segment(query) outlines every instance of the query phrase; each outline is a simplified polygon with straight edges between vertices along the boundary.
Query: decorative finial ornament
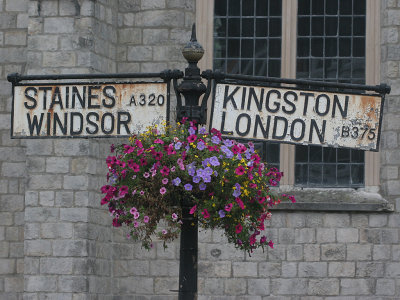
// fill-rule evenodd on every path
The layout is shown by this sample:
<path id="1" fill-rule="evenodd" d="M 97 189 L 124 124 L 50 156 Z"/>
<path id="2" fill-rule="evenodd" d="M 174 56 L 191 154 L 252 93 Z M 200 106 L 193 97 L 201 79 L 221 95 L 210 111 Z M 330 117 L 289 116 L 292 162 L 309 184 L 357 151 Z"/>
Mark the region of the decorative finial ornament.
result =
<path id="1" fill-rule="evenodd" d="M 204 50 L 202 46 L 197 42 L 196 33 L 196 29 L 195 24 L 193 24 L 192 29 L 192 33 L 190 42 L 187 43 L 182 50 L 182 53 L 186 60 L 190 63 L 196 63 L 202 58 L 204 54 Z"/>

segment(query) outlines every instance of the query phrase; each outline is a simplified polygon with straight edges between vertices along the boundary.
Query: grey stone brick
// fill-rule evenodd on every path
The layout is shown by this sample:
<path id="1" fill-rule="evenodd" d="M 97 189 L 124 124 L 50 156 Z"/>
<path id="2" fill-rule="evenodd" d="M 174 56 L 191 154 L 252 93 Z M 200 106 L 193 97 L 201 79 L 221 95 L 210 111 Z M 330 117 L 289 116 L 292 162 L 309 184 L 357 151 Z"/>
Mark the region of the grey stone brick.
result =
<path id="1" fill-rule="evenodd" d="M 0 198 L 0 211 L 7 211 L 12 212 L 23 211 L 24 207 L 24 199 L 22 195 L 1 195 Z"/>
<path id="2" fill-rule="evenodd" d="M 236 296 L 243 295 L 246 293 L 246 289 L 247 283 L 246 285 L 246 280 L 242 278 L 232 278 L 230 279 L 225 279 L 224 293 L 227 295 L 234 295 Z"/>
<path id="3" fill-rule="evenodd" d="M 84 156 L 89 154 L 89 144 L 88 140 L 55 140 L 54 143 L 54 147 L 56 155 L 63 156 Z"/>
<path id="4" fill-rule="evenodd" d="M 128 61 L 134 61 L 132 62 L 143 61 L 151 61 L 153 56 L 152 47 L 148 46 L 129 46 L 128 48 L 127 57 Z"/>
<path id="5" fill-rule="evenodd" d="M 397 229 L 388 228 L 384 228 L 381 230 L 382 238 L 382 243 L 387 244 L 397 244 L 399 241 L 399 230 Z"/>
<path id="6" fill-rule="evenodd" d="M 59 279 L 58 283 L 58 287 L 59 291 L 64 292 L 87 292 L 88 290 L 88 279 L 87 277 L 79 276 L 60 276 Z"/>
<path id="7" fill-rule="evenodd" d="M 392 248 L 392 260 L 396 261 L 400 261 L 400 245 L 393 245 Z"/>
<path id="8" fill-rule="evenodd" d="M 386 264 L 386 275 L 390 277 L 396 277 L 400 276 L 400 263 L 396 263 L 398 262 L 394 263 L 390 263 Z"/>
<path id="9" fill-rule="evenodd" d="M 379 295 L 394 296 L 396 291 L 396 284 L 394 279 L 386 279 L 381 278 L 383 279 L 377 279 L 376 286 L 376 294 Z"/>
<path id="10" fill-rule="evenodd" d="M 370 243 L 377 244 L 381 243 L 382 239 L 382 230 L 380 229 L 360 229 L 360 242 L 365 243 L 365 242 Z"/>
<path id="11" fill-rule="evenodd" d="M 199 261 L 198 268 L 198 270 L 199 276 L 210 277 L 231 277 L 232 273 L 232 262 L 230 261 L 217 261 L 213 262 L 207 261 Z"/>
<path id="12" fill-rule="evenodd" d="M 69 171 L 69 161 L 71 161 L 67 158 L 59 157 L 48 157 L 50 158 L 46 158 L 46 172 L 51 173 L 68 173 Z"/>
<path id="13" fill-rule="evenodd" d="M 204 287 L 202 291 L 198 291 L 201 293 L 199 294 L 214 295 L 222 295 L 224 290 L 224 280 L 219 278 L 205 278 L 204 283 Z"/>
<path id="14" fill-rule="evenodd" d="M 247 283 L 248 287 L 248 293 L 251 295 L 256 295 L 265 296 L 270 294 L 270 284 L 269 279 L 248 279 Z"/>
<path id="15" fill-rule="evenodd" d="M 236 277 L 257 277 L 257 263 L 253 262 L 233 262 L 232 264 L 233 276 Z"/>
<path id="16" fill-rule="evenodd" d="M 139 28 L 123 28 L 118 30 L 118 42 L 122 44 L 129 44 L 138 45 L 142 43 L 142 30 Z"/>
<path id="17" fill-rule="evenodd" d="M 324 217 L 324 226 L 326 227 L 330 227 L 334 228 L 339 227 L 349 227 L 350 223 L 350 218 L 349 214 L 333 214 L 329 213 L 331 214 L 326 214 Z"/>
<path id="18" fill-rule="evenodd" d="M 25 46 L 27 43 L 27 35 L 25 31 L 13 31 L 9 32 L 6 32 L 4 36 L 4 41 L 5 45 L 16 46 Z"/>
<path id="19" fill-rule="evenodd" d="M 60 208 L 60 219 L 64 221 L 77 222 L 88 222 L 89 215 L 88 210 L 87 208 Z"/>
<path id="20" fill-rule="evenodd" d="M 327 263 L 325 262 L 300 262 L 299 264 L 299 268 L 298 273 L 300 277 L 325 277 L 327 274 Z"/>
<path id="21" fill-rule="evenodd" d="M 9 212 L 0 212 L 0 225 L 5 226 L 14 224 L 13 223 L 13 215 Z"/>
<path id="22" fill-rule="evenodd" d="M 178 281 L 179 281 L 177 277 L 158 277 L 154 279 L 154 292 L 157 294 L 171 295 L 175 295 L 177 293 L 170 290 L 178 290 Z"/>
<path id="23" fill-rule="evenodd" d="M 373 280 L 365 279 L 341 279 L 340 285 L 341 287 L 341 294 L 346 295 L 358 295 L 356 296 L 367 295 L 372 294 L 374 291 L 374 284 Z"/>
<path id="24" fill-rule="evenodd" d="M 355 275 L 355 263 L 353 262 L 329 262 L 328 267 L 328 273 L 329 277 L 354 277 Z"/>
<path id="25" fill-rule="evenodd" d="M 74 29 L 74 18 L 70 17 L 53 17 L 51 18 L 45 18 L 44 21 L 44 33 L 55 33 L 59 34 L 66 33 L 73 33 Z"/>
<path id="26" fill-rule="evenodd" d="M 59 191 L 61 192 L 56 191 L 55 205 L 57 206 L 64 207 L 70 207 L 72 206 L 74 201 L 73 192 L 69 191 Z"/>
<path id="27" fill-rule="evenodd" d="M 72 258 L 55 258 L 47 257 L 45 258 L 41 258 L 40 261 L 40 270 L 41 274 L 71 274 L 72 272 Z"/>
<path id="28" fill-rule="evenodd" d="M 321 252 L 320 245 L 316 244 L 307 244 L 305 245 L 304 246 L 304 260 L 307 261 L 319 261 L 321 257 Z"/>
<path id="29" fill-rule="evenodd" d="M 120 293 L 125 294 L 129 293 L 148 294 L 153 294 L 154 292 L 154 280 L 153 278 L 141 277 L 126 277 L 128 278 L 123 278 L 117 279 L 117 287 Z"/>
<path id="30" fill-rule="evenodd" d="M 176 261 L 170 261 L 168 266 L 164 263 L 164 268 L 172 267 L 172 270 L 165 270 L 159 274 L 156 273 L 157 267 L 157 263 L 160 261 L 154 261 L 152 266 L 150 267 L 149 261 L 144 260 L 140 261 L 132 260 L 114 260 L 113 266 L 114 270 L 114 274 L 117 274 L 122 277 L 129 276 L 148 276 L 151 269 L 152 275 L 159 276 L 176 276 L 177 272 L 176 267 L 177 266 Z M 171 265 L 175 263 L 175 266 Z"/>
<path id="31" fill-rule="evenodd" d="M 65 239 L 72 238 L 73 232 L 73 224 L 71 223 L 44 223 L 40 225 L 41 227 L 41 234 L 42 238 L 51 239 Z"/>
<path id="32" fill-rule="evenodd" d="M 316 231 L 316 238 L 318 243 L 331 243 L 336 241 L 335 229 L 321 228 L 317 228 Z"/>
<path id="33" fill-rule="evenodd" d="M 168 29 L 143 29 L 143 44 L 146 45 L 159 45 L 164 44 L 168 42 L 170 42 Z"/>
<path id="34" fill-rule="evenodd" d="M 59 209 L 55 208 L 41 207 L 26 207 L 25 210 L 25 221 L 28 222 L 54 222 L 58 221 L 58 217 Z"/>
<path id="35" fill-rule="evenodd" d="M 4 258 L 8 258 L 9 256 L 9 247 L 10 249 L 9 244 L 11 243 L 5 241 L 1 241 L 0 244 L 0 257 Z"/>
<path id="36" fill-rule="evenodd" d="M 28 184 L 28 188 L 31 189 L 49 190 L 60 189 L 62 184 L 62 177 L 59 175 L 45 175 L 33 174 L 29 177 Z"/>
<path id="37" fill-rule="evenodd" d="M 383 277 L 384 275 L 385 265 L 384 263 L 376 262 L 357 262 L 356 267 L 356 277 L 369 277 L 373 278 L 378 277 Z"/>
<path id="38" fill-rule="evenodd" d="M 74 176 L 69 175 L 65 175 L 64 178 L 64 183 L 63 185 L 64 189 L 81 190 L 86 190 L 88 187 L 88 178 L 87 176 L 79 175 L 72 175 Z"/>
<path id="39" fill-rule="evenodd" d="M 18 11 L 25 12 L 27 9 L 28 0 L 6 0 L 6 4 L 5 7 L 6 11 L 10 12 L 13 11 Z"/>
<path id="40" fill-rule="evenodd" d="M 321 260 L 329 260 L 327 261 L 336 260 L 345 260 L 346 253 L 346 249 L 344 244 L 325 244 L 321 245 Z"/>
<path id="41" fill-rule="evenodd" d="M 282 277 L 296 277 L 297 275 L 297 263 L 293 262 L 282 262 Z"/>
<path id="42" fill-rule="evenodd" d="M 310 279 L 308 289 L 308 294 L 311 295 L 319 295 L 323 296 L 332 295 L 339 295 L 339 280 L 337 279 Z"/>
<path id="43" fill-rule="evenodd" d="M 0 275 L 14 274 L 16 270 L 16 261 L 15 259 L 11 259 L 4 258 L 0 259 Z"/>
<path id="44" fill-rule="evenodd" d="M 45 206 L 54 206 L 54 191 L 40 191 L 39 194 L 40 199 L 39 201 L 40 205 Z"/>
<path id="45" fill-rule="evenodd" d="M 27 158 L 26 167 L 26 169 L 33 173 L 36 172 L 44 172 L 45 170 L 45 158 L 41 157 L 34 157 L 32 156 Z"/>
<path id="46" fill-rule="evenodd" d="M 150 261 L 150 275 L 155 276 L 178 276 L 179 274 L 179 265 L 175 262 L 177 261 L 165 260 L 153 260 L 155 261 Z"/>
<path id="47" fill-rule="evenodd" d="M 25 248 L 25 254 L 29 256 L 47 256 L 51 255 L 52 251 L 52 248 L 51 241 L 45 240 L 41 240 L 37 239 L 39 240 L 25 240 L 24 246 Z"/>
<path id="48" fill-rule="evenodd" d="M 286 249 L 287 251 L 286 257 L 288 261 L 302 260 L 303 258 L 303 246 L 301 245 L 288 245 Z"/>
<path id="49" fill-rule="evenodd" d="M 282 244 L 294 244 L 295 242 L 295 230 L 290 228 L 280 228 L 279 230 L 278 228 L 279 243 Z"/>
<path id="50" fill-rule="evenodd" d="M 359 244 L 350 244 L 348 245 L 347 246 L 347 259 L 350 260 L 354 261 L 367 260 L 371 260 L 372 256 L 371 251 L 371 245 Z"/>
<path id="51" fill-rule="evenodd" d="M 84 257 L 88 256 L 88 242 L 85 240 L 78 241 L 74 240 L 55 240 L 53 243 L 53 255 L 56 256 L 60 256 L 64 257 L 68 256 L 75 257 Z"/>
<path id="52" fill-rule="evenodd" d="M 353 243 L 358 242 L 359 238 L 359 232 L 357 228 L 338 228 L 336 233 L 337 237 L 337 241 L 340 243 Z"/>
<path id="53" fill-rule="evenodd" d="M 300 229 L 295 229 L 295 242 L 298 243 L 302 244 L 303 243 L 314 243 L 315 241 L 315 229 L 311 228 L 304 228 Z"/>
<path id="54" fill-rule="evenodd" d="M 145 11 L 137 13 L 135 20 L 135 25 L 141 27 L 161 27 L 165 26 L 172 27 L 182 27 L 185 21 L 184 18 L 184 14 L 178 11 L 168 10 L 155 10 L 153 11 Z"/>
<path id="55" fill-rule="evenodd" d="M 14 293 L 23 292 L 24 288 L 24 282 L 22 277 L 7 277 L 5 278 L 4 279 L 4 291 L 7 292 Z"/>
<path id="56" fill-rule="evenodd" d="M 45 276 L 39 275 L 41 276 L 25 276 L 24 281 L 24 290 L 28 292 L 48 292 L 55 291 L 57 288 L 57 278 L 53 276 Z"/>
<path id="57" fill-rule="evenodd" d="M 306 279 L 300 279 L 296 278 L 290 279 L 284 279 L 280 278 L 282 279 L 272 279 L 271 284 L 271 289 L 273 294 L 280 295 L 305 295 L 307 292 L 308 284 L 308 280 Z"/>

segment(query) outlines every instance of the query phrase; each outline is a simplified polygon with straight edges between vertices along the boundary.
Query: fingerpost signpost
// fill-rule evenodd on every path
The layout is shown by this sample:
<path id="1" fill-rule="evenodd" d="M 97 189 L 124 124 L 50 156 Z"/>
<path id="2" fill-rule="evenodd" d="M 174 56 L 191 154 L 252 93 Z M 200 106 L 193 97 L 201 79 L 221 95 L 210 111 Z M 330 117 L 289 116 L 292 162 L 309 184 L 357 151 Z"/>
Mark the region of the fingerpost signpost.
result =
<path id="1" fill-rule="evenodd" d="M 200 73 L 197 63 L 203 56 L 204 50 L 196 39 L 195 28 L 193 24 L 191 41 L 181 51 L 189 65 L 184 72 L 177 70 L 167 70 L 157 73 L 31 75 L 9 74 L 8 79 L 12 84 L 13 96 L 11 137 L 18 139 L 57 138 L 88 138 L 121 137 L 144 132 L 147 127 L 157 125 L 170 120 L 170 94 L 172 85 L 177 99 L 176 110 L 178 121 L 185 117 L 205 125 L 209 115 L 209 127 L 218 129 L 223 135 L 241 139 L 324 146 L 378 151 L 381 129 L 384 98 L 390 91 L 390 87 L 384 84 L 376 86 L 334 83 L 228 74 L 209 70 Z M 182 216 L 179 277 L 179 300 L 197 299 L 198 226 L 196 217 L 188 212 L 194 204 L 188 199 L 182 201 Z M 210 94 L 212 99 L 210 112 L 207 111 Z"/>

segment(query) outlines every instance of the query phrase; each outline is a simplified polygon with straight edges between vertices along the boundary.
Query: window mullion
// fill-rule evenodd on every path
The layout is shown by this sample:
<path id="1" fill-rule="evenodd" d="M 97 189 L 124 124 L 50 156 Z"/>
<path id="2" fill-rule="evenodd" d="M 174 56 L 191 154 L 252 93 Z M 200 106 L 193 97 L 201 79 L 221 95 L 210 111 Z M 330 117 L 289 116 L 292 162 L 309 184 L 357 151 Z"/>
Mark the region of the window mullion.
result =
<path id="1" fill-rule="evenodd" d="M 297 0 L 282 0 L 282 35 L 281 58 L 281 78 L 295 78 L 296 74 L 296 58 L 297 26 Z M 295 146 L 287 144 L 280 144 L 280 170 L 284 172 L 285 176 L 282 178 L 280 186 L 283 189 L 294 185 L 295 159 Z"/>

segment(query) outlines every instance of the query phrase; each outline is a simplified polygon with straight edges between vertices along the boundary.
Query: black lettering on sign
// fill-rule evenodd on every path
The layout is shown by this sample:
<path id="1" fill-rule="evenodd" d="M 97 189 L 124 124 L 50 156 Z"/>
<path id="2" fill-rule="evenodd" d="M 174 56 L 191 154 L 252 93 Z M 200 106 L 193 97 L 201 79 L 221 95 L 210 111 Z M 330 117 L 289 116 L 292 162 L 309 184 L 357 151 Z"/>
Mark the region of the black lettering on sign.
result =
<path id="1" fill-rule="evenodd" d="M 123 125 L 126 131 L 126 134 L 130 134 L 130 132 L 128 124 L 129 124 L 131 120 L 131 116 L 129 112 L 118 112 L 117 129 L 117 134 L 120 134 L 121 130 L 121 126 Z M 124 119 L 121 117 L 126 116 L 126 118 L 125 120 L 121 120 Z M 153 93 L 152 95 L 154 95 Z"/>
<path id="2" fill-rule="evenodd" d="M 63 109 L 63 105 L 60 92 L 60 88 L 59 87 L 55 87 L 54 90 L 52 97 L 51 103 L 50 105 L 50 109 L 52 109 L 56 104 L 60 105 L 60 109 Z"/>
<path id="3" fill-rule="evenodd" d="M 292 102 L 290 98 L 292 98 L 293 101 L 297 101 L 298 99 L 297 94 L 294 92 L 292 91 L 288 91 L 284 94 L 283 98 L 285 102 L 286 103 L 292 108 L 288 110 L 286 107 L 286 105 L 282 106 L 282 110 L 287 114 L 292 114 L 295 112 L 296 108 L 296 107 L 293 102 Z"/>
<path id="4" fill-rule="evenodd" d="M 33 90 L 34 96 L 37 96 L 37 89 L 34 87 L 27 87 L 25 90 L 25 97 L 33 103 L 31 104 L 26 103 L 28 102 L 24 102 L 24 105 L 26 109 L 34 109 L 37 105 L 37 100 L 28 93 Z"/>
<path id="5" fill-rule="evenodd" d="M 288 125 L 288 121 L 286 118 L 282 117 L 276 116 L 274 120 L 273 129 L 273 133 L 272 138 L 275 139 L 281 140 L 284 139 L 287 133 Z M 279 121 L 283 122 L 283 130 L 281 135 L 277 135 L 278 121 L 279 123 Z"/>
<path id="6" fill-rule="evenodd" d="M 44 110 L 47 109 L 47 91 L 49 91 L 53 88 L 49 87 L 39 87 L 39 91 L 43 91 L 43 108 Z"/>
<path id="7" fill-rule="evenodd" d="M 94 89 L 95 90 L 101 89 L 100 88 L 100 86 L 89 86 L 88 89 L 88 108 L 91 109 L 96 109 L 100 108 L 100 105 L 98 104 L 92 104 L 92 99 L 98 99 L 98 95 L 92 93 Z"/>
<path id="8" fill-rule="evenodd" d="M 142 106 L 144 106 L 146 103 L 146 99 L 144 98 L 146 98 L 145 94 L 140 94 L 139 98 L 140 98 L 139 104 Z"/>
<path id="9" fill-rule="evenodd" d="M 300 95 L 305 97 L 304 99 L 303 116 L 306 116 L 308 108 L 308 103 L 309 97 L 314 97 L 314 93 L 300 92 Z"/>
<path id="10" fill-rule="evenodd" d="M 264 125 L 260 116 L 258 115 L 256 115 L 256 119 L 255 120 L 253 137 L 257 137 L 257 132 L 259 127 L 260 128 L 264 138 L 268 138 L 269 133 L 270 123 L 271 116 L 269 116 L 267 117 L 267 121 L 265 129 L 264 130 Z"/>
<path id="11" fill-rule="evenodd" d="M 133 103 L 136 107 L 137 106 L 136 99 L 135 101 L 135 97 L 133 94 L 130 99 L 129 107 L 130 105 L 131 107 Z"/>
<path id="12" fill-rule="evenodd" d="M 116 90 L 114 86 L 105 86 L 103 90 L 103 95 L 110 100 L 111 100 L 111 103 L 107 103 L 106 101 L 107 101 L 106 99 L 102 99 L 102 103 L 104 107 L 109 108 L 111 108 L 115 106 L 115 102 L 116 102 L 115 98 Z M 112 92 L 109 92 L 110 91 Z"/>
<path id="13" fill-rule="evenodd" d="M 157 97 L 157 102 L 159 106 L 162 106 L 164 104 L 165 100 L 164 95 L 163 96 L 162 94 Z"/>
<path id="14" fill-rule="evenodd" d="M 83 116 L 81 113 L 77 112 L 71 112 L 70 115 L 70 134 L 73 135 L 78 135 L 82 133 L 83 129 Z M 78 130 L 76 132 L 74 129 L 74 124 L 79 124 Z M 78 118 L 78 123 L 76 123 L 76 118 Z"/>
<path id="15" fill-rule="evenodd" d="M 72 89 L 72 101 L 71 108 L 75 108 L 75 99 L 78 98 L 81 108 L 85 108 L 86 106 L 86 86 L 83 86 L 83 95 L 81 96 L 77 87 L 75 86 L 73 86 Z"/>
<path id="16" fill-rule="evenodd" d="M 153 93 L 149 95 L 149 104 L 147 105 L 151 106 L 155 106 L 155 102 L 154 104 L 155 98 L 155 94 Z"/>
<path id="17" fill-rule="evenodd" d="M 48 137 L 50 135 L 51 127 L 52 114 L 53 113 L 49 112 L 47 114 L 47 133 Z"/>
<path id="18" fill-rule="evenodd" d="M 241 110 L 244 110 L 245 106 L 246 96 L 247 92 L 247 88 L 245 87 L 243 87 L 242 95 Z"/>
<path id="19" fill-rule="evenodd" d="M 69 86 L 66 86 L 65 91 L 65 107 L 68 108 L 69 108 Z"/>
<path id="20" fill-rule="evenodd" d="M 340 111 L 342 118 L 346 118 L 347 117 L 348 105 L 349 100 L 349 96 L 346 95 L 345 97 L 345 101 L 344 108 L 342 106 L 337 95 L 334 95 L 334 101 L 333 103 L 332 118 L 336 117 L 335 116 L 336 108 L 337 106 Z"/>
<path id="21" fill-rule="evenodd" d="M 292 140 L 297 141 L 299 141 L 303 139 L 304 137 L 306 124 L 305 123 L 302 119 L 298 119 L 298 118 L 294 120 L 293 121 L 291 125 L 290 135 Z M 295 135 L 296 124 L 300 124 L 301 127 L 300 134 L 297 138 Z"/>
<path id="22" fill-rule="evenodd" d="M 311 144 L 313 137 L 313 132 L 315 131 L 321 144 L 324 143 L 324 138 L 326 126 L 326 120 L 323 120 L 321 131 L 318 127 L 316 120 L 312 119 L 311 118 L 311 122 L 309 134 L 309 141 Z"/>
<path id="23" fill-rule="evenodd" d="M 239 136 L 245 136 L 249 133 L 251 124 L 251 120 L 250 115 L 249 115 L 246 113 L 241 113 L 237 118 L 236 123 L 236 127 L 235 129 Z M 241 132 L 239 127 L 240 123 L 240 120 L 243 118 L 247 119 L 247 126 L 245 131 L 243 132 Z"/>
<path id="24" fill-rule="evenodd" d="M 278 111 L 280 107 L 280 103 L 275 101 L 274 104 L 275 104 L 275 108 L 271 108 L 269 105 L 269 101 L 270 101 L 271 94 L 275 94 L 277 95 L 277 99 L 279 99 L 281 98 L 281 94 L 279 90 L 269 90 L 266 97 L 266 108 L 268 112 L 274 113 Z"/>
<path id="25" fill-rule="evenodd" d="M 235 110 L 237 110 L 237 106 L 235 101 L 233 97 L 236 92 L 240 89 L 240 87 L 236 87 L 233 91 L 233 92 L 228 95 L 229 89 L 229 85 L 225 86 L 225 92 L 224 97 L 223 108 L 226 109 L 227 104 L 230 100 L 231 101 L 233 106 Z"/>
<path id="26" fill-rule="evenodd" d="M 261 111 L 262 109 L 263 100 L 264 96 L 264 89 L 261 89 L 260 101 L 258 98 L 254 89 L 254 88 L 251 87 L 249 90 L 249 94 L 248 101 L 247 110 L 250 110 L 251 108 L 251 100 L 254 99 L 254 101 L 256 104 L 258 111 Z"/>
<path id="27" fill-rule="evenodd" d="M 86 117 L 86 120 L 89 125 L 93 127 L 93 130 L 90 130 L 89 126 L 86 127 L 86 133 L 91 134 L 96 134 L 99 130 L 99 128 L 97 122 L 99 121 L 99 117 L 98 113 L 94 112 L 89 112 Z M 93 119 L 92 117 L 96 118 L 95 119 L 95 121 L 91 120 Z"/>
<path id="28" fill-rule="evenodd" d="M 43 122 L 43 119 L 44 113 L 42 113 L 41 112 L 40 117 L 39 121 L 37 115 L 30 116 L 32 115 L 28 113 L 27 114 L 27 119 L 29 131 L 31 137 L 34 133 L 34 131 L 36 131 L 36 135 L 39 135 L 40 133 Z M 32 116 L 32 120 L 31 118 Z"/>
<path id="29" fill-rule="evenodd" d="M 222 132 L 220 133 L 225 135 L 229 134 L 233 134 L 233 132 L 231 131 L 225 131 L 225 122 L 226 112 L 224 111 L 222 115 L 221 128 L 220 132 Z"/>
<path id="30" fill-rule="evenodd" d="M 53 135 L 56 135 L 57 133 L 57 124 L 63 135 L 66 135 L 67 133 L 68 113 L 64 113 L 64 125 L 62 122 L 59 117 L 57 113 L 54 113 L 53 118 Z"/>
<path id="31" fill-rule="evenodd" d="M 111 134 L 114 130 L 114 118 L 113 114 L 109 113 L 104 113 L 101 120 L 101 129 L 103 133 L 107 134 Z M 106 117 L 109 117 L 111 121 L 110 123 L 111 125 L 110 129 L 107 131 L 105 127 L 106 123 Z"/>
<path id="32" fill-rule="evenodd" d="M 330 107 L 330 98 L 325 94 L 321 94 L 316 98 L 315 109 L 316 113 L 320 116 L 324 116 L 328 114 Z M 320 109 L 321 99 L 326 99 L 326 102 L 325 111 L 322 111 L 321 113 Z"/>

